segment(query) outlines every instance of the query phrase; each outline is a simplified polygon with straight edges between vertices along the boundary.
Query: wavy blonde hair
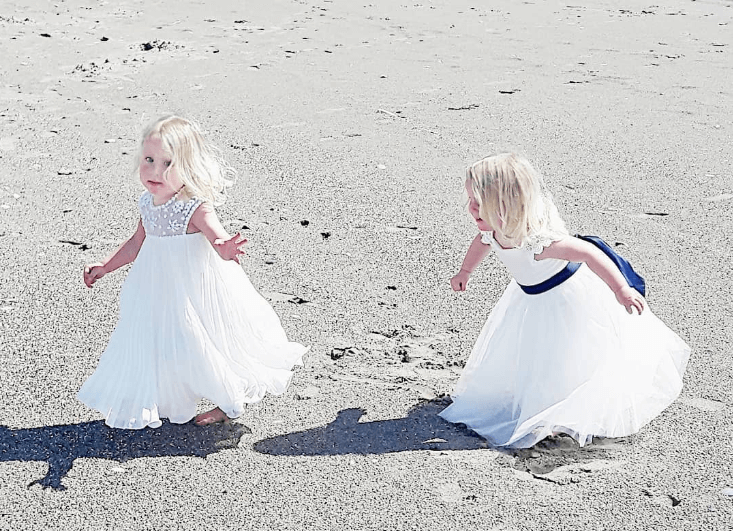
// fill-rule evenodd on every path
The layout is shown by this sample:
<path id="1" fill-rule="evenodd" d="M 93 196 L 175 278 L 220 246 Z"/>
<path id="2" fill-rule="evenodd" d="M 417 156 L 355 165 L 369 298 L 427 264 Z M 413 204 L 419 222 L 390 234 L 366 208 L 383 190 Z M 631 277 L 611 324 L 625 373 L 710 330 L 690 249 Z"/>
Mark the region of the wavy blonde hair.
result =
<path id="1" fill-rule="evenodd" d="M 525 158 L 513 153 L 503 153 L 483 158 L 467 168 L 466 176 L 478 204 L 481 218 L 486 220 L 492 228 L 514 247 L 535 247 L 538 242 L 550 242 L 566 237 L 568 233 L 541 175 Z"/>
<path id="2" fill-rule="evenodd" d="M 236 172 L 224 159 L 219 148 L 206 140 L 197 124 L 184 118 L 173 115 L 166 115 L 154 121 L 144 129 L 136 162 L 136 169 L 141 164 L 142 146 L 146 139 L 152 136 L 159 136 L 164 146 L 171 156 L 171 164 L 166 173 L 174 168 L 183 184 L 186 195 L 199 198 L 219 206 L 226 201 L 226 190 L 236 181 Z"/>

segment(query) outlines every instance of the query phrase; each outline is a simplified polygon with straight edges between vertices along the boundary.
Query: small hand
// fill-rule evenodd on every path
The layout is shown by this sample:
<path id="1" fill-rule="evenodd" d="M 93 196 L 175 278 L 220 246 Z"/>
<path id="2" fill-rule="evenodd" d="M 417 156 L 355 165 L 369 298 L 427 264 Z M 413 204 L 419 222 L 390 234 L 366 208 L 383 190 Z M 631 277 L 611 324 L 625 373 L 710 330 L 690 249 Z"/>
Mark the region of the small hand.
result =
<path id="1" fill-rule="evenodd" d="M 617 301 L 624 306 L 629 314 L 633 314 L 633 309 L 636 309 L 638 314 L 641 314 L 645 305 L 645 301 L 642 295 L 635 289 L 628 286 L 625 286 L 618 290 L 615 294 Z"/>
<path id="2" fill-rule="evenodd" d="M 104 266 L 100 263 L 90 264 L 84 267 L 84 282 L 87 287 L 91 288 L 94 283 L 105 275 Z"/>
<path id="3" fill-rule="evenodd" d="M 239 257 L 245 254 L 243 248 L 247 241 L 247 239 L 242 237 L 240 232 L 238 233 L 228 240 L 219 239 L 215 240 L 213 245 L 223 260 L 233 260 L 239 264 Z"/>
<path id="4" fill-rule="evenodd" d="M 454 291 L 465 291 L 470 275 L 470 273 L 462 269 L 454 276 L 450 281 L 451 286 Z"/>

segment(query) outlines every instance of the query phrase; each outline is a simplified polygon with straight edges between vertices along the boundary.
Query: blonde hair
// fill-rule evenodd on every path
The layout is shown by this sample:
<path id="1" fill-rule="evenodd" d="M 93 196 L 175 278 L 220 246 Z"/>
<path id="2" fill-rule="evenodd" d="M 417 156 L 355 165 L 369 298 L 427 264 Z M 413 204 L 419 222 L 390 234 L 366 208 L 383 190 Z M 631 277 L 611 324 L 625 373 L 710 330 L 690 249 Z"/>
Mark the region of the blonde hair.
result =
<path id="1" fill-rule="evenodd" d="M 226 201 L 226 189 L 232 185 L 236 179 L 236 171 L 224 160 L 219 148 L 206 140 L 197 124 L 180 116 L 168 115 L 160 118 L 147 126 L 143 132 L 136 163 L 138 169 L 141 162 L 143 142 L 151 136 L 158 136 L 171 156 L 171 166 L 166 171 L 175 170 L 183 185 L 185 193 L 189 196 L 199 198 L 219 206 Z"/>
<path id="2" fill-rule="evenodd" d="M 538 242 L 548 243 L 569 235 L 541 175 L 525 158 L 513 153 L 503 153 L 481 159 L 467 168 L 467 178 L 479 207 L 480 216 L 511 245 L 517 247 L 535 247 Z"/>

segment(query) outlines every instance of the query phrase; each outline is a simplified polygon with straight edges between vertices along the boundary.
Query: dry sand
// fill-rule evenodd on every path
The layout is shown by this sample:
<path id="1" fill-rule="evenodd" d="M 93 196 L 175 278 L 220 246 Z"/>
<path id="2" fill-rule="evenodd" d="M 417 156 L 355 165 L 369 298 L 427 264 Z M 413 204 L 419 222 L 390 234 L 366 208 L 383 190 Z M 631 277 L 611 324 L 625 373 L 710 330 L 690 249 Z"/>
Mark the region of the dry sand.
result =
<path id="1" fill-rule="evenodd" d="M 733 46 L 733 4 L 729 1 L 614 2 L 521 2 L 299 0 L 227 3 L 103 1 L 0 1 L 0 393 L 0 529 L 727 529 L 733 522 L 732 424 L 731 317 Z M 681 397 L 639 434 L 578 449 L 564 440 L 517 453 L 486 448 L 482 440 L 437 418 L 441 395 L 449 393 L 488 312 L 509 279 L 494 257 L 488 257 L 463 295 L 451 292 L 448 284 L 474 231 L 461 203 L 463 168 L 478 157 L 507 148 L 521 151 L 545 173 L 569 228 L 622 243 L 624 254 L 648 277 L 652 309 L 694 348 Z M 111 431 L 74 396 L 93 369 L 115 323 L 123 273 L 111 274 L 90 291 L 82 283 L 82 266 L 107 254 L 134 229 L 140 185 L 130 171 L 141 126 L 165 112 L 179 112 L 200 122 L 242 175 L 220 215 L 229 230 L 243 229 L 250 242 L 244 268 L 277 310 L 291 338 L 313 347 L 286 396 L 266 398 L 229 427 L 170 426 L 139 432 Z"/>

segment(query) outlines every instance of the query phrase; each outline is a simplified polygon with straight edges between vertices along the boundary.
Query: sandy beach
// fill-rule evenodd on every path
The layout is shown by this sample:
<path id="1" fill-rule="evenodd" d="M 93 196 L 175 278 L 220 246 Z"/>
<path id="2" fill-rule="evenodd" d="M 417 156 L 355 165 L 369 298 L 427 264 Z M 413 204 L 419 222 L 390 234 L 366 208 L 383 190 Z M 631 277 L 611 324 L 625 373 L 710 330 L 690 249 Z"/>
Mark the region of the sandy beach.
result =
<path id="1" fill-rule="evenodd" d="M 643 2 L 468 1 L 274 0 L 267 2 L 102 2 L 19 0 L 0 4 L 0 529 L 118 529 L 449 530 L 620 529 L 723 530 L 733 527 L 733 263 L 733 147 L 733 1 L 673 0 L 657 6 Z M 464 168 L 481 157 L 507 149 L 521 152 L 542 171 L 571 233 L 598 234 L 616 246 L 647 279 L 649 307 L 693 348 L 681 396 L 638 434 L 579 447 L 565 438 L 515 452 L 490 448 L 481 437 L 438 418 L 485 319 L 511 277 L 492 254 L 474 274 L 466 293 L 454 293 L 449 285 L 476 230 L 464 207 Z M 286 394 L 252 406 L 231 424 L 204 428 L 170 425 L 135 432 L 108 429 L 99 415 L 76 400 L 76 392 L 94 370 L 116 322 L 124 270 L 107 276 L 90 291 L 81 280 L 84 265 L 106 256 L 135 230 L 141 185 L 132 168 L 142 127 L 165 112 L 196 119 L 240 175 L 219 215 L 227 230 L 249 239 L 242 267 L 279 314 L 290 338 L 312 347 Z"/>

